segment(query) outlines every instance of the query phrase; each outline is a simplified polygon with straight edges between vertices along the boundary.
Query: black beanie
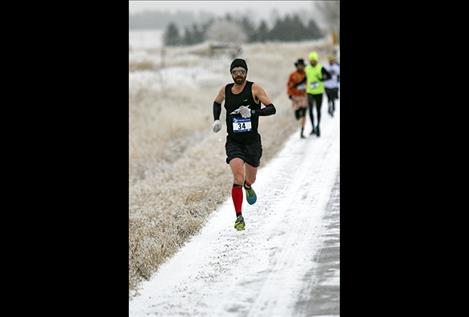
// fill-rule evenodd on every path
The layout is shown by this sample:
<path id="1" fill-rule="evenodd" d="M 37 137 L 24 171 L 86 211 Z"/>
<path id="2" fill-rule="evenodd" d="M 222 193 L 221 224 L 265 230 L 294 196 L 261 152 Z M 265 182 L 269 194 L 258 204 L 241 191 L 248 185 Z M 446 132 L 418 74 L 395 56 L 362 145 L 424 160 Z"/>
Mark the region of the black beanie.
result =
<path id="1" fill-rule="evenodd" d="M 243 67 L 247 72 L 248 68 L 245 60 L 241 59 L 235 59 L 231 64 L 230 68 L 230 72 L 236 67 Z"/>

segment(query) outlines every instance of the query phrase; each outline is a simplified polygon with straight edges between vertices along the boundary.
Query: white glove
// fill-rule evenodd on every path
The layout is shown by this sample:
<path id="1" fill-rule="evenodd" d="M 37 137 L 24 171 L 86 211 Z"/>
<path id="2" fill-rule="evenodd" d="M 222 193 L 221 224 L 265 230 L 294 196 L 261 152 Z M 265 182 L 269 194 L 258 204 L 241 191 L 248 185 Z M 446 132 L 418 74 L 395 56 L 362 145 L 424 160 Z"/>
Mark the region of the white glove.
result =
<path id="1" fill-rule="evenodd" d="M 251 116 L 251 108 L 250 110 L 248 106 L 240 106 L 239 108 L 239 112 L 243 118 L 250 118 Z"/>
<path id="2" fill-rule="evenodd" d="M 216 133 L 220 131 L 222 127 L 222 124 L 220 120 L 215 120 L 212 126 L 213 127 L 213 131 Z"/>

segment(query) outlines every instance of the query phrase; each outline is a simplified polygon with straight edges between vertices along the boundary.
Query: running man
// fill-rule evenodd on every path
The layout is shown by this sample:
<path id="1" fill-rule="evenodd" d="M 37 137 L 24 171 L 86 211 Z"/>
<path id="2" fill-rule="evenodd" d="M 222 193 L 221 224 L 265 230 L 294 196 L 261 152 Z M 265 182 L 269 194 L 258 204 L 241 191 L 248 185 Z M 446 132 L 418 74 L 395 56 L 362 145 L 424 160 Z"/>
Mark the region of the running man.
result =
<path id="1" fill-rule="evenodd" d="M 287 86 L 287 92 L 289 97 L 292 101 L 292 108 L 295 114 L 296 119 L 300 121 L 300 125 L 301 129 L 300 138 L 305 138 L 304 133 L 305 120 L 307 104 L 306 87 L 306 83 L 305 64 L 303 59 L 298 59 L 294 64 L 297 69 L 289 75 Z"/>
<path id="2" fill-rule="evenodd" d="M 251 205 L 255 203 L 257 199 L 256 193 L 252 187 L 256 179 L 257 170 L 262 154 L 261 136 L 258 132 L 259 116 L 268 116 L 276 113 L 275 107 L 263 88 L 256 84 L 246 80 L 248 69 L 246 61 L 242 59 L 236 59 L 231 63 L 230 70 L 234 83 L 227 84 L 221 88 L 213 103 L 213 110 L 214 122 L 212 127 L 215 134 L 221 130 L 222 124 L 220 120 L 221 104 L 225 100 L 227 134 L 225 146 L 226 156 L 226 163 L 230 165 L 233 176 L 232 198 L 236 214 L 235 229 L 240 230 L 245 230 L 245 223 L 242 213 L 243 192 L 241 187 L 244 187 L 247 201 Z M 266 106 L 261 109 L 261 103 Z"/>
<path id="3" fill-rule="evenodd" d="M 310 118 L 312 127 L 311 135 L 315 133 L 319 138 L 320 134 L 320 128 L 319 128 L 321 116 L 321 111 L 324 89 L 324 81 L 331 77 L 330 73 L 318 62 L 318 54 L 313 51 L 308 56 L 310 63 L 305 69 L 307 80 L 307 86 L 306 90 L 308 98 L 308 102 Z M 314 116 L 313 112 L 314 104 L 316 104 L 317 118 L 317 124 L 315 127 L 314 120 Z"/>
<path id="4" fill-rule="evenodd" d="M 335 99 L 338 99 L 340 75 L 340 66 L 337 62 L 335 55 L 331 54 L 329 57 L 329 65 L 325 67 L 327 71 L 331 74 L 332 77 L 324 82 L 325 90 L 328 100 L 328 111 L 332 118 L 335 111 Z"/>

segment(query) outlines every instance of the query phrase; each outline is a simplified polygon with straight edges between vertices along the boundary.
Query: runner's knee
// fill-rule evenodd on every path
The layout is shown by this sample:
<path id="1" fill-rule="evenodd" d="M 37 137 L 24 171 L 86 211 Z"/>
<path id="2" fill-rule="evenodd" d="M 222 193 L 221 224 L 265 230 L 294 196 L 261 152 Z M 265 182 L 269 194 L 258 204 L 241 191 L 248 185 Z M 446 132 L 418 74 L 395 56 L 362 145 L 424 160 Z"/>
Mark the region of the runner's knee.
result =
<path id="1" fill-rule="evenodd" d="M 244 182 L 244 175 L 241 173 L 235 173 L 233 176 L 233 180 L 234 184 L 242 185 Z"/>
<path id="2" fill-rule="evenodd" d="M 256 176 L 249 176 L 251 177 L 247 177 L 246 180 L 248 182 L 251 184 L 255 183 L 256 179 Z"/>

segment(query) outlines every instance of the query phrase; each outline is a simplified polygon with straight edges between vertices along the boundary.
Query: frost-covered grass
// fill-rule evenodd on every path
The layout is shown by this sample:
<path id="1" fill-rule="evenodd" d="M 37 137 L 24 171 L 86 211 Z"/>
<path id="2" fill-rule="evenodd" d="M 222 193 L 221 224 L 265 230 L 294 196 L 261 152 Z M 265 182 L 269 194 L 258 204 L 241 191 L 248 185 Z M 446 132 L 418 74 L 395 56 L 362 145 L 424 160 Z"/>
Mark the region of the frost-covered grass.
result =
<path id="1" fill-rule="evenodd" d="M 229 55 L 211 58 L 202 54 L 194 54 L 201 46 L 189 48 L 167 48 L 165 68 L 159 69 L 157 50 L 130 54 L 129 65 L 135 64 L 129 73 L 130 143 L 129 188 L 130 192 L 129 229 L 129 288 L 133 290 L 142 278 L 147 278 L 192 235 L 200 229 L 209 214 L 230 195 L 232 183 L 230 168 L 225 162 L 225 148 L 226 126 L 216 135 L 211 130 L 213 100 L 219 89 L 231 80 L 229 65 L 232 59 Z M 313 42 L 253 44 L 244 46 L 242 56 L 248 60 L 248 80 L 254 81 L 264 87 L 277 109 L 276 116 L 260 118 L 259 130 L 262 136 L 263 152 L 261 167 L 278 152 L 289 135 L 299 129 L 291 109 L 290 102 L 286 94 L 286 82 L 297 58 L 306 58 L 309 51 L 320 48 L 324 42 Z M 143 60 L 151 61 L 152 65 L 136 67 Z M 326 57 L 327 52 L 319 51 L 322 56 Z M 234 217 L 234 211 L 226 217 Z M 223 109 L 221 118 L 226 117 Z"/>

